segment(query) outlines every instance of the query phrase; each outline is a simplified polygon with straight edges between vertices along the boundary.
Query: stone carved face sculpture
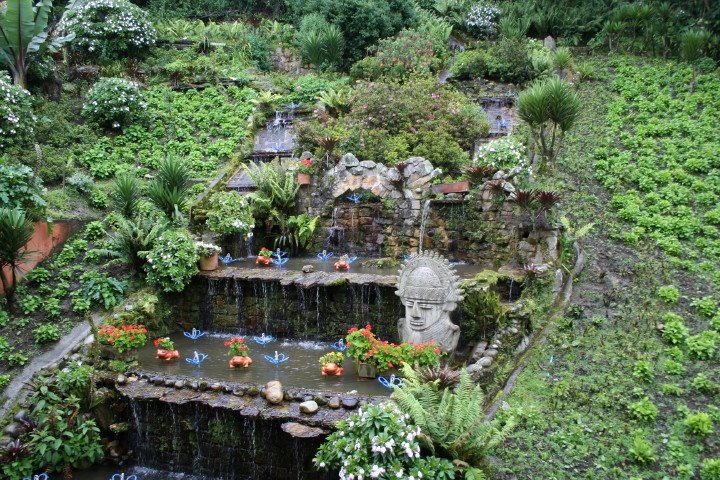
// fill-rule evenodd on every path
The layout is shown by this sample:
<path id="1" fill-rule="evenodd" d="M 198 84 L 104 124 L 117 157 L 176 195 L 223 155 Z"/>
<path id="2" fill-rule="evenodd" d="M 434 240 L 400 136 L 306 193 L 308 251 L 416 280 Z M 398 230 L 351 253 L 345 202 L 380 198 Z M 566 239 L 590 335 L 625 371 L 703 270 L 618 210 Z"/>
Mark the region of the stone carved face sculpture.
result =
<path id="1" fill-rule="evenodd" d="M 402 342 L 423 343 L 434 341 L 443 351 L 450 352 L 456 348 L 459 337 L 459 327 L 451 322 L 449 315 L 462 298 L 459 279 L 447 260 L 432 252 L 412 256 L 401 268 L 396 294 L 400 297 L 405 309 L 405 317 L 399 320 L 399 335 Z"/>

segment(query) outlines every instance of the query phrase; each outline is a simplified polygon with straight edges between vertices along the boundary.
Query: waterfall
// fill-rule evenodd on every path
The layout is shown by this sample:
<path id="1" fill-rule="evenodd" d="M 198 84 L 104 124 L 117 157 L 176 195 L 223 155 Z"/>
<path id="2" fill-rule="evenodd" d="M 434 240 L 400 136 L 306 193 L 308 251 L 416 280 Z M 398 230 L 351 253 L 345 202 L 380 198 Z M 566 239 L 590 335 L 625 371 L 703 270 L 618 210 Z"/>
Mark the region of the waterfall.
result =
<path id="1" fill-rule="evenodd" d="M 419 253 L 423 253 L 423 245 L 426 227 L 427 219 L 429 215 L 431 199 L 425 201 L 422 212 L 421 219 L 419 241 L 419 245 L 418 249 Z"/>

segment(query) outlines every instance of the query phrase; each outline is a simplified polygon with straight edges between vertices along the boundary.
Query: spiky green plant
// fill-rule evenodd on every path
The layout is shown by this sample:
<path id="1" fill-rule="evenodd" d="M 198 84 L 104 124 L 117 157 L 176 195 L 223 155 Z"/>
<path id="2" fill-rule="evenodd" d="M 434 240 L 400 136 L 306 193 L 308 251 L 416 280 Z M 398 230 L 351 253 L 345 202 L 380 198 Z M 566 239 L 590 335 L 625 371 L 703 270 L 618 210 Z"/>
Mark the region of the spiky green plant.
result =
<path id="1" fill-rule="evenodd" d="M 313 30 L 303 33 L 299 40 L 301 56 L 306 63 L 319 67 L 321 66 L 325 57 L 324 54 L 324 36 L 322 30 Z"/>
<path id="2" fill-rule="evenodd" d="M 523 38 L 528 32 L 530 25 L 530 19 L 524 17 L 522 18 L 502 17 L 498 24 L 498 28 L 501 35 L 507 38 Z"/>
<path id="3" fill-rule="evenodd" d="M 156 178 L 151 182 L 148 191 L 148 195 L 153 203 L 171 219 L 179 222 L 188 200 L 188 190 L 190 178 L 190 170 L 186 163 L 182 160 L 176 157 L 169 157 L 160 162 Z"/>
<path id="4" fill-rule="evenodd" d="M 498 420 L 487 421 L 483 410 L 484 396 L 479 386 L 474 384 L 465 370 L 461 373 L 459 384 L 454 390 L 438 388 L 437 381 L 430 383 L 423 383 L 412 368 L 407 365 L 403 368 L 404 385 L 395 389 L 392 398 L 405 413 L 409 414 L 412 420 L 428 438 L 428 446 L 433 452 L 440 451 L 443 455 L 455 459 L 455 463 L 465 470 L 466 477 L 478 478 L 487 462 L 487 455 L 504 441 L 515 426 L 517 421 L 512 414 L 503 424 Z"/>
<path id="5" fill-rule="evenodd" d="M 17 274 L 20 270 L 21 264 L 30 258 L 35 252 L 27 250 L 20 250 L 32 239 L 34 232 L 34 225 L 26 216 L 25 212 L 19 209 L 0 208 L 0 277 L 8 304 L 12 306 L 14 298 L 14 290 L 17 283 Z M 6 266 L 10 272 L 10 279 L 4 270 Z"/>
<path id="6" fill-rule="evenodd" d="M 688 30 L 682 33 L 680 37 L 680 55 L 682 59 L 691 64 L 692 68 L 692 81 L 690 85 L 690 90 L 693 91 L 696 85 L 697 72 L 696 67 L 697 60 L 706 55 L 706 51 L 712 39 L 712 33 L 702 28 L 698 28 Z"/>
<path id="7" fill-rule="evenodd" d="M 565 78 L 567 71 L 572 68 L 573 62 L 572 55 L 568 47 L 558 47 L 552 56 L 552 60 L 553 66 L 558 73 L 561 78 Z"/>
<path id="8" fill-rule="evenodd" d="M 329 66 L 336 66 L 341 63 L 345 45 L 344 37 L 343 37 L 341 29 L 335 25 L 331 24 L 323 31 L 324 38 L 323 45 L 324 62 Z"/>
<path id="9" fill-rule="evenodd" d="M 533 137 L 534 145 L 539 147 L 539 152 L 542 157 L 541 172 L 547 164 L 552 164 L 557 156 L 564 135 L 575 123 L 580 116 L 581 102 L 578 96 L 567 83 L 558 77 L 554 77 L 547 80 L 537 81 L 519 95 L 518 104 L 518 115 L 530 128 Z"/>
<path id="10" fill-rule="evenodd" d="M 137 177 L 127 174 L 116 177 L 113 187 L 111 197 L 113 201 L 115 208 L 127 218 L 132 218 L 138 205 L 140 198 L 140 185 Z"/>

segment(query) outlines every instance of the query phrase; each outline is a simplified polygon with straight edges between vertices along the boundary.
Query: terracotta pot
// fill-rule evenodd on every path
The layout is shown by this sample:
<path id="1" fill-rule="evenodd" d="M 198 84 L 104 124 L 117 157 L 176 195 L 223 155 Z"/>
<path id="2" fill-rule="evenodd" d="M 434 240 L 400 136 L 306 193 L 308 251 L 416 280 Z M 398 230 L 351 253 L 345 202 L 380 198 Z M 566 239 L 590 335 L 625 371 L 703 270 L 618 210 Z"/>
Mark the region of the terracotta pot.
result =
<path id="1" fill-rule="evenodd" d="M 233 368 L 240 366 L 247 368 L 252 363 L 252 359 L 248 356 L 232 356 L 229 362 L 230 367 Z"/>
<path id="2" fill-rule="evenodd" d="M 344 368 L 334 363 L 327 363 L 321 367 L 321 374 L 324 376 L 341 376 L 344 372 Z"/>
<path id="3" fill-rule="evenodd" d="M 463 182 L 449 183 L 434 185 L 432 187 L 432 192 L 445 194 L 452 193 L 467 193 L 470 189 L 470 182 L 466 181 Z"/>
<path id="4" fill-rule="evenodd" d="M 256 260 L 256 264 L 263 265 L 271 265 L 272 263 L 272 259 L 271 257 L 257 256 Z"/>
<path id="5" fill-rule="evenodd" d="M 306 173 L 298 173 L 297 176 L 297 184 L 302 185 L 310 185 L 311 183 L 311 175 Z"/>
<path id="6" fill-rule="evenodd" d="M 348 262 L 343 261 L 339 261 L 335 263 L 334 266 L 337 269 L 349 269 L 350 265 Z"/>
<path id="7" fill-rule="evenodd" d="M 358 362 L 356 366 L 357 374 L 359 378 L 367 378 L 372 379 L 376 378 L 377 374 L 377 367 L 374 365 L 366 363 Z"/>
<path id="8" fill-rule="evenodd" d="M 176 359 L 180 357 L 179 352 L 178 350 L 173 350 L 157 349 L 156 355 L 158 359 L 162 359 L 168 361 L 174 359 Z"/>
<path id="9" fill-rule="evenodd" d="M 218 255 L 219 254 L 215 253 L 209 257 L 200 257 L 199 264 L 199 269 L 203 271 L 210 271 L 218 269 Z"/>

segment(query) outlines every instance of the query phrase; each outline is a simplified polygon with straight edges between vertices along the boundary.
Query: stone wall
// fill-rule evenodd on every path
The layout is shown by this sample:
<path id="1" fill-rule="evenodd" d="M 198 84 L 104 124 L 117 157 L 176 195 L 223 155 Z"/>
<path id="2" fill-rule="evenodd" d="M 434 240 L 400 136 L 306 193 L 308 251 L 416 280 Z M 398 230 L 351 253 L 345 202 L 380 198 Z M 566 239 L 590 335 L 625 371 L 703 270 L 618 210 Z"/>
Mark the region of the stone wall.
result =
<path id="1" fill-rule="evenodd" d="M 537 264 L 550 263 L 558 258 L 558 230 L 543 218 L 532 218 L 518 208 L 514 201 L 515 188 L 511 182 L 512 175 L 500 173 L 465 196 L 454 194 L 436 198 L 431 195 L 432 181 L 441 173 L 428 162 L 418 157 L 409 158 L 400 169 L 369 161 L 360 161 L 351 154 L 345 154 L 337 164 L 323 175 L 315 175 L 313 185 L 300 191 L 299 210 L 321 218 L 314 241 L 316 250 L 327 249 L 339 253 L 351 253 L 363 256 L 398 256 L 419 251 L 423 206 L 430 200 L 425 230 L 422 240 L 424 249 L 437 251 L 455 260 L 476 263 L 489 268 L 508 266 L 516 268 L 532 263 Z M 364 198 L 358 205 L 346 199 L 352 193 L 359 193 Z"/>

